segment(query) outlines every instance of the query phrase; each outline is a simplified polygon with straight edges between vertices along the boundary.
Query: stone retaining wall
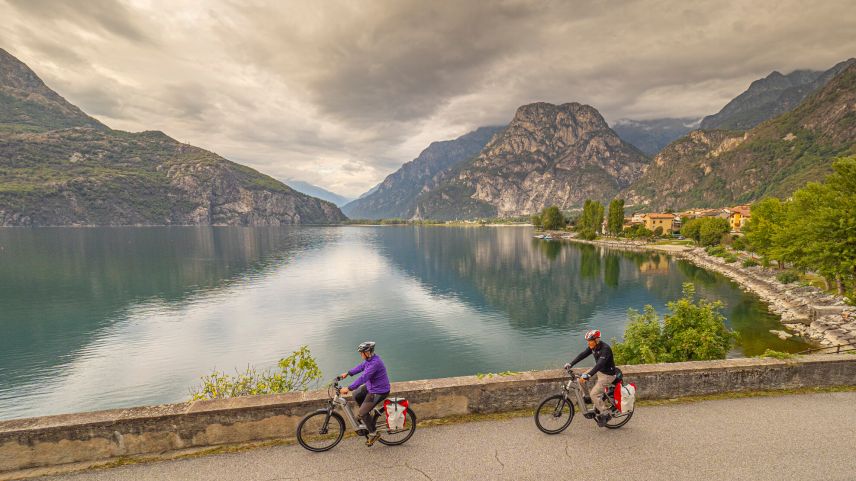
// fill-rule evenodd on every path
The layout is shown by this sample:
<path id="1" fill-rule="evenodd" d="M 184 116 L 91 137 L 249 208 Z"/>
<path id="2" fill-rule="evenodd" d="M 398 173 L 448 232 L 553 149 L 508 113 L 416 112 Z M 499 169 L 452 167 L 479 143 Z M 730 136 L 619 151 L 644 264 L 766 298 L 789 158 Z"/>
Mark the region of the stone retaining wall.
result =
<path id="1" fill-rule="evenodd" d="M 117 457 L 165 453 L 169 451 L 292 437 L 299 419 L 308 412 L 321 407 L 327 398 L 326 390 L 196 402 L 4 421 L 0 423 L 0 478 L 7 478 L 18 470 L 74 463 L 106 461 Z M 842 385 L 856 385 L 856 355 L 808 355 L 797 360 L 750 359 L 630 366 L 624 368 L 626 378 L 638 385 L 640 399 L 657 399 L 728 392 Z M 464 414 L 498 412 L 533 407 L 542 398 L 557 391 L 565 378 L 560 369 L 481 378 L 472 376 L 394 383 L 392 392 L 409 399 L 418 419 L 438 418 Z"/>

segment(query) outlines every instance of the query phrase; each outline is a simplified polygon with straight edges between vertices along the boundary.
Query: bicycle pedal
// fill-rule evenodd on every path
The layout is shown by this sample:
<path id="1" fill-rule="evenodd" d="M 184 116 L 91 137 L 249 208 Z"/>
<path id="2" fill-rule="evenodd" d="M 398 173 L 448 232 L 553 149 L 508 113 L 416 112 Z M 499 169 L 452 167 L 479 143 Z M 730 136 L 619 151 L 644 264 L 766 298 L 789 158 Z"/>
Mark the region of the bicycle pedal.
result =
<path id="1" fill-rule="evenodd" d="M 589 419 L 590 419 L 594 418 L 595 414 L 593 413 L 583 413 L 584 418 Z"/>

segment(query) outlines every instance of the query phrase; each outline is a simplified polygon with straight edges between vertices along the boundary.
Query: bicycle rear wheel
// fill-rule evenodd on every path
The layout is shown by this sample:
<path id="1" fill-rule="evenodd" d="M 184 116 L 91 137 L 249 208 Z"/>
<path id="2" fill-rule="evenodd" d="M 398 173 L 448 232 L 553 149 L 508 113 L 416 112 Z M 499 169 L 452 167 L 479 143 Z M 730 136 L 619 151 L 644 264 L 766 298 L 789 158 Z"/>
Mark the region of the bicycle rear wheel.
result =
<path id="1" fill-rule="evenodd" d="M 547 398 L 540 403 L 535 413 L 535 422 L 537 427 L 543 432 L 547 434 L 557 434 L 563 431 L 569 426 L 573 419 L 574 413 L 574 405 L 562 394 L 558 394 Z"/>
<path id="2" fill-rule="evenodd" d="M 406 420 L 404 429 L 391 431 L 387 427 L 385 414 L 377 418 L 376 428 L 382 433 L 379 439 L 380 443 L 390 446 L 395 445 L 401 445 L 411 438 L 416 428 L 416 417 L 413 411 L 407 408 L 406 413 Z"/>
<path id="3" fill-rule="evenodd" d="M 326 451 L 332 448 L 342 440 L 345 430 L 345 424 L 343 418 L 337 412 L 329 413 L 329 419 L 327 409 L 322 409 L 308 415 L 301 420 L 297 429 L 297 439 L 301 446 L 308 450 L 316 452 L 321 452 Z"/>
<path id="4" fill-rule="evenodd" d="M 615 414 L 606 422 L 605 427 L 612 429 L 617 429 L 628 423 L 636 409 L 624 414 L 619 413 Z"/>

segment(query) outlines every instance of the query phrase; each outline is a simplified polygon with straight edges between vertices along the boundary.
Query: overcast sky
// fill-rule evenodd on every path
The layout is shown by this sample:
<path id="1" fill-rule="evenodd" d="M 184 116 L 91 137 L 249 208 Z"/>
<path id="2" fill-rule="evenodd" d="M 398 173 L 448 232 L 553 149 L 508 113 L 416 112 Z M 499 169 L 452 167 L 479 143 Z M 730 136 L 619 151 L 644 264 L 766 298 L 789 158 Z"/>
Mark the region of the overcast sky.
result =
<path id="1" fill-rule="evenodd" d="M 608 120 L 711 115 L 755 80 L 776 69 L 784 73 L 800 68 L 825 69 L 856 54 L 856 4 L 853 0 L 785 1 L 584 1 L 382 1 L 96 0 L 0 0 L 0 45 L 30 66 L 50 87 L 109 126 L 130 131 L 161 130 L 179 140 L 203 147 L 281 179 L 298 178 L 351 197 L 361 194 L 434 141 L 457 137 L 479 126 L 508 123 L 518 105 L 537 101 L 586 103 L 598 108 Z"/>

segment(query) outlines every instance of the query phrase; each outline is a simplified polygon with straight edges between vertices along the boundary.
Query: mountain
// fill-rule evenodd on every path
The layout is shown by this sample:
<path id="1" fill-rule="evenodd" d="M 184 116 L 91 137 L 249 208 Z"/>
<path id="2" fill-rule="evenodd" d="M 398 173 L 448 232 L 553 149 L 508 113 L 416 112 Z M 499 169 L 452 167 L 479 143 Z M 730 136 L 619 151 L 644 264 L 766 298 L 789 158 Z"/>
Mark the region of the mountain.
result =
<path id="1" fill-rule="evenodd" d="M 581 206 L 586 198 L 607 201 L 640 176 L 648 160 L 639 150 L 624 141 L 610 128 L 597 110 L 590 106 L 577 103 L 561 104 L 535 103 L 520 107 L 508 127 L 492 139 L 477 157 L 454 168 L 441 176 L 437 186 L 421 194 L 418 199 L 415 218 L 444 219 L 529 215 L 553 203 L 564 209 Z"/>
<path id="2" fill-rule="evenodd" d="M 793 110 L 763 123 L 744 133 L 718 130 L 693 132 L 671 144 L 658 154 L 642 176 L 622 194 L 629 205 L 646 206 L 651 209 L 683 209 L 693 207 L 713 207 L 747 203 L 765 196 L 785 197 L 809 181 L 822 180 L 831 170 L 831 163 L 836 157 L 856 154 L 856 63 L 852 63 L 821 89 L 807 98 Z"/>
<path id="3" fill-rule="evenodd" d="M 368 193 L 344 206 L 343 210 L 349 217 L 374 219 L 389 218 L 411 218 L 415 215 L 416 199 L 419 194 L 432 188 L 435 182 L 435 177 L 478 154 L 487 143 L 497 132 L 501 131 L 503 127 L 483 127 L 452 140 L 433 142 L 413 160 L 405 164 Z"/>
<path id="4" fill-rule="evenodd" d="M 297 180 L 286 180 L 285 183 L 293 189 L 304 194 L 324 200 L 333 203 L 338 207 L 342 207 L 353 199 L 348 198 L 309 183 Z"/>
<path id="5" fill-rule="evenodd" d="M 134 133 L 112 130 L 84 113 L 47 87 L 28 67 L 0 48 L 0 226 L 21 225 L 159 225 L 190 224 L 267 225 L 340 222 L 346 219 L 335 205 L 299 193 L 279 182 L 248 167 L 231 162 L 209 151 L 179 142 L 160 132 L 152 131 Z"/>
<path id="6" fill-rule="evenodd" d="M 764 121 L 775 117 L 793 109 L 808 96 L 818 90 L 847 67 L 856 63 L 855 57 L 834 66 L 827 71 L 798 70 L 786 75 L 774 71 L 764 78 L 754 81 L 747 90 L 731 101 L 716 114 L 704 118 L 699 127 L 703 130 L 721 129 L 734 130 L 747 130 L 754 127 Z"/>
<path id="7" fill-rule="evenodd" d="M 652 156 L 656 154 L 667 145 L 697 128 L 701 119 L 697 118 L 664 118 L 660 119 L 642 120 L 620 119 L 611 127 L 622 140 L 631 144 L 647 155 Z"/>
<path id="8" fill-rule="evenodd" d="M 76 127 L 85 127 L 101 130 L 109 130 L 105 125 L 86 114 L 45 85 L 39 77 L 23 63 L 0 47 L 0 128 L 12 126 L 22 130 L 39 131 Z"/>

